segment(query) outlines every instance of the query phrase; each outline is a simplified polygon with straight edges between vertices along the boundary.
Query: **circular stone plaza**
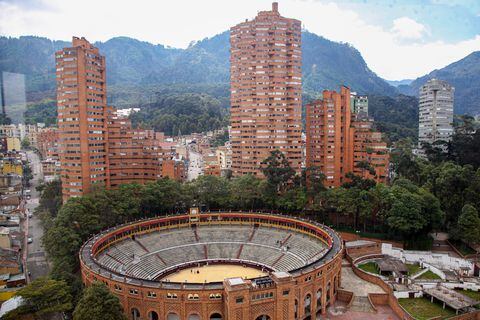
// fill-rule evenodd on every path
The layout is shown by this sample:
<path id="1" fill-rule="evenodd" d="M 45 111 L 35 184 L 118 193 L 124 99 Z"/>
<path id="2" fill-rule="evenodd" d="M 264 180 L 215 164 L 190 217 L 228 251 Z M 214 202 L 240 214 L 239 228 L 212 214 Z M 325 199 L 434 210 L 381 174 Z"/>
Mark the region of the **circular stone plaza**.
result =
<path id="1" fill-rule="evenodd" d="M 340 283 L 343 247 L 340 237 L 332 229 L 320 224 L 291 217 L 259 213 L 200 213 L 194 208 L 187 214 L 154 218 L 124 225 L 104 231 L 86 242 L 80 252 L 82 279 L 87 286 L 94 281 L 104 282 L 119 299 L 129 319 L 205 320 L 216 319 L 249 320 L 266 320 L 315 319 L 317 314 L 324 314 L 327 307 L 335 302 Z"/>

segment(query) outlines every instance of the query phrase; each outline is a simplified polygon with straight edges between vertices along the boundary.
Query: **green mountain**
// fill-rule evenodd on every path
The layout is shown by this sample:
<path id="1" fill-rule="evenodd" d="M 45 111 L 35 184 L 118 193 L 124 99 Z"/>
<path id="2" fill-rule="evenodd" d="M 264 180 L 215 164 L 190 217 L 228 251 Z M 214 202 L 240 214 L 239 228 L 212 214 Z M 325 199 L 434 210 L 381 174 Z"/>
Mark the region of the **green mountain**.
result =
<path id="1" fill-rule="evenodd" d="M 397 93 L 395 88 L 391 86 L 384 80 L 379 77 L 372 71 L 368 67 L 358 50 L 346 43 L 339 43 L 331 41 L 307 31 L 303 31 L 302 36 L 303 80 L 304 91 L 310 91 L 319 92 L 325 89 L 338 90 L 341 85 L 345 85 L 351 88 L 352 90 L 362 94 L 373 94 L 394 96 Z"/>
<path id="2" fill-rule="evenodd" d="M 369 95 L 369 113 L 375 120 L 375 125 L 378 130 L 384 133 L 389 143 L 405 138 L 410 138 L 416 142 L 418 135 L 418 100 L 416 97 L 399 94 L 395 97 L 373 95 Z"/>
<path id="3" fill-rule="evenodd" d="M 454 113 L 460 114 L 480 115 L 480 51 L 472 53 L 464 58 L 441 69 L 435 70 L 428 74 L 415 80 L 409 86 L 399 86 L 398 90 L 407 95 L 418 95 L 419 89 L 424 83 L 433 78 L 441 79 L 446 81 L 455 87 L 454 106 Z"/>
<path id="4" fill-rule="evenodd" d="M 186 49 L 176 49 L 124 37 L 117 37 L 104 42 L 94 43 L 106 57 L 110 102 L 128 105 L 139 103 L 134 97 L 143 94 L 146 87 L 153 89 L 169 85 L 216 85 L 224 94 L 229 80 L 229 31 L 217 35 L 192 44 Z M 394 95 L 396 90 L 370 70 L 359 52 L 351 46 L 347 44 L 333 42 L 309 32 L 303 31 L 303 59 L 304 91 L 315 94 L 325 89 L 337 89 L 344 83 L 360 93 L 372 93 L 382 95 Z M 44 38 L 28 36 L 18 38 L 0 37 L 0 70 L 26 74 L 27 101 L 36 101 L 55 97 L 55 78 L 54 52 L 70 44 L 64 41 L 54 41 Z M 124 94 L 125 89 L 131 94 L 132 98 Z"/>

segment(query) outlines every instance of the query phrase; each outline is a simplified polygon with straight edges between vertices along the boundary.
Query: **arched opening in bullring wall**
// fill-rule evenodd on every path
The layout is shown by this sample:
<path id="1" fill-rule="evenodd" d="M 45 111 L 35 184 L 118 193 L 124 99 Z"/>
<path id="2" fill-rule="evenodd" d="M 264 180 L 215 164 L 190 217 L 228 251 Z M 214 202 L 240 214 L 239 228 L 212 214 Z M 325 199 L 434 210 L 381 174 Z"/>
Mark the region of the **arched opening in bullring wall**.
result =
<path id="1" fill-rule="evenodd" d="M 132 308 L 131 311 L 131 319 L 134 320 L 140 320 L 140 311 L 136 308 Z"/>
<path id="2" fill-rule="evenodd" d="M 157 312 L 153 311 L 150 311 L 148 314 L 148 320 L 159 320 L 159 316 L 158 316 Z"/>
<path id="3" fill-rule="evenodd" d="M 178 314 L 174 313 L 168 313 L 166 319 L 167 320 L 180 320 L 180 318 Z"/>
<path id="4" fill-rule="evenodd" d="M 222 320 L 222 316 L 218 313 L 214 313 L 210 316 L 210 320 Z"/>
<path id="5" fill-rule="evenodd" d="M 267 315 L 262 315 L 258 316 L 255 320 L 271 320 L 271 317 Z"/>
<path id="6" fill-rule="evenodd" d="M 329 281 L 326 288 L 326 301 L 327 305 L 325 306 L 328 306 L 330 302 L 331 296 L 330 292 L 331 284 Z"/>
<path id="7" fill-rule="evenodd" d="M 316 295 L 316 302 L 317 310 L 321 310 L 322 308 L 322 290 L 321 288 L 317 290 Z"/>
<path id="8" fill-rule="evenodd" d="M 306 295 L 304 299 L 304 312 L 305 316 L 307 316 L 311 315 L 311 306 L 312 298 L 310 293 Z"/>
<path id="9" fill-rule="evenodd" d="M 296 299 L 295 298 L 294 313 L 294 319 L 297 320 L 298 318 L 298 310 L 299 312 L 298 308 L 299 308 L 298 304 L 298 300 Z"/>
<path id="10" fill-rule="evenodd" d="M 200 320 L 200 316 L 197 314 L 192 314 L 188 316 L 188 320 Z"/>

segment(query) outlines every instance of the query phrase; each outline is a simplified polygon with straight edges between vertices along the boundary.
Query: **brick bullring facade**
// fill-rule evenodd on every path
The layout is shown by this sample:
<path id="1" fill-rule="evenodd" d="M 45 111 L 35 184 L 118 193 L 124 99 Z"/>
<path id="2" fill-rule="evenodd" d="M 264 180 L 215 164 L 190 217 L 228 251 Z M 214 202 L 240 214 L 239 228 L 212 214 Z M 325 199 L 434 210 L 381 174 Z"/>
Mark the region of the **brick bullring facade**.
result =
<path id="1" fill-rule="evenodd" d="M 313 222 L 291 217 L 258 213 L 204 213 L 169 216 L 139 221 L 107 230 L 86 242 L 80 251 L 81 273 L 84 284 L 88 286 L 94 281 L 100 281 L 106 284 L 113 293 L 118 296 L 128 319 L 206 320 L 211 319 L 246 320 L 268 320 L 315 319 L 317 313 L 324 314 L 328 305 L 335 303 L 341 279 L 341 268 L 343 249 L 341 238 L 330 228 Z M 158 280 L 162 276 L 156 276 L 148 279 L 132 276 L 118 270 L 129 269 L 122 266 L 116 269 L 99 260 L 99 256 L 110 250 L 112 256 L 116 246 L 122 243 L 134 244 L 136 238 L 157 233 L 162 240 L 163 233 L 180 230 L 193 230 L 198 241 L 197 228 L 199 227 L 215 230 L 222 228 L 252 228 L 251 240 L 256 229 L 279 230 L 290 235 L 286 238 L 313 239 L 324 246 L 321 256 L 314 256 L 301 267 L 287 271 L 279 271 L 274 266 L 276 262 L 269 267 L 266 259 L 258 262 L 269 272 L 267 276 L 247 280 L 240 278 L 227 278 L 223 282 L 189 283 L 180 283 Z M 256 265 L 250 261 L 246 262 L 239 259 L 229 259 L 226 263 Z M 116 257 L 116 262 L 112 259 L 110 265 L 121 263 Z M 155 255 L 160 256 L 153 251 L 144 256 Z M 239 257 L 243 247 L 246 243 L 240 245 Z M 280 257 L 287 255 L 286 248 L 284 253 L 280 253 Z M 133 254 L 133 260 L 138 262 L 138 258 Z"/>

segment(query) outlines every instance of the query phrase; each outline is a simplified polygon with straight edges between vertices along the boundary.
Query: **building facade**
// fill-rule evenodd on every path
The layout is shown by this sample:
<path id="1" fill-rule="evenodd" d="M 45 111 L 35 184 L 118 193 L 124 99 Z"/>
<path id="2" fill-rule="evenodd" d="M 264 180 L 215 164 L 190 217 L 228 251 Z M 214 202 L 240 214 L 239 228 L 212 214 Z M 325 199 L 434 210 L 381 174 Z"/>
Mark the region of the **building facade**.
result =
<path id="1" fill-rule="evenodd" d="M 387 147 L 387 143 L 383 141 L 381 132 L 375 131 L 373 127 L 374 123 L 373 119 L 362 116 L 355 115 L 351 125 L 353 133 L 353 173 L 356 175 L 366 179 L 374 180 L 378 183 L 384 183 L 388 180 L 389 157 L 389 152 Z"/>
<path id="2" fill-rule="evenodd" d="M 420 88 L 419 97 L 419 144 L 426 143 L 432 144 L 437 141 L 449 141 L 453 133 L 453 114 L 454 92 L 454 87 L 444 81 L 436 79 L 431 79 Z"/>
<path id="3" fill-rule="evenodd" d="M 346 173 L 353 171 L 353 146 L 352 139 L 353 133 L 351 129 L 350 94 L 350 90 L 346 87 L 342 87 L 340 92 L 330 91 L 325 90 L 323 93 L 323 99 L 315 101 L 306 107 L 306 164 L 307 168 L 317 167 L 325 176 L 325 186 L 330 187 L 336 187 L 346 182 L 345 177 Z"/>
<path id="4" fill-rule="evenodd" d="M 366 96 L 358 95 L 354 92 L 352 92 L 351 95 L 351 112 L 360 116 L 368 116 L 368 97 Z"/>
<path id="5" fill-rule="evenodd" d="M 56 52 L 57 105 L 58 109 L 59 151 L 59 156 L 61 164 L 61 176 L 64 200 L 73 196 L 79 196 L 89 192 L 93 184 L 109 186 L 107 130 L 106 81 L 105 57 L 100 54 L 98 49 L 91 44 L 84 38 L 73 37 L 72 46 Z"/>
<path id="6" fill-rule="evenodd" d="M 142 184 L 146 182 L 158 180 L 161 176 L 161 157 L 160 142 L 152 130 L 146 130 L 132 129 L 131 121 L 128 117 L 118 114 L 115 108 L 110 107 L 108 121 L 108 150 L 110 181 L 110 187 L 116 187 L 121 184 L 130 183 L 138 183 Z"/>
<path id="7" fill-rule="evenodd" d="M 51 158 L 52 159 L 58 159 L 58 149 L 59 133 L 57 128 L 51 127 L 43 128 L 39 130 L 37 137 L 37 148 L 41 155 L 43 159 Z"/>
<path id="8" fill-rule="evenodd" d="M 329 91 L 323 91 L 323 99 L 317 100 L 306 106 L 306 168 L 318 168 L 325 176 L 325 187 L 337 187 L 348 181 L 346 175 L 351 172 L 364 178 L 372 179 L 378 182 L 385 182 L 388 176 L 389 157 L 386 143 L 382 141 L 382 135 L 373 129 L 373 119 L 368 118 L 362 110 L 357 113 L 352 113 L 351 104 L 352 95 L 349 88 L 343 86 L 339 92 Z"/>
<path id="9" fill-rule="evenodd" d="M 301 58 L 301 21 L 282 17 L 279 12 L 277 3 L 273 3 L 271 11 L 262 11 L 252 20 L 243 22 L 230 29 L 230 44 L 231 110 L 232 172 L 234 176 L 249 174 L 261 176 L 261 162 L 268 157 L 271 151 L 278 149 L 283 152 L 294 170 L 300 172 L 302 157 L 301 126 L 302 87 Z"/>
<path id="10" fill-rule="evenodd" d="M 93 184 L 97 184 L 109 188 L 128 183 L 144 183 L 157 180 L 162 177 L 162 162 L 165 158 L 165 151 L 162 146 L 164 138 L 163 134 L 149 130 L 133 129 L 127 114 L 117 112 L 117 109 L 106 104 L 106 78 L 105 57 L 84 38 L 73 37 L 72 46 L 56 52 L 57 78 L 58 131 L 51 129 L 42 130 L 38 139 L 42 155 L 48 155 L 50 149 L 54 149 L 58 137 L 58 151 L 61 167 L 62 190 L 64 200 L 74 196 L 80 196 L 89 192 Z"/>

